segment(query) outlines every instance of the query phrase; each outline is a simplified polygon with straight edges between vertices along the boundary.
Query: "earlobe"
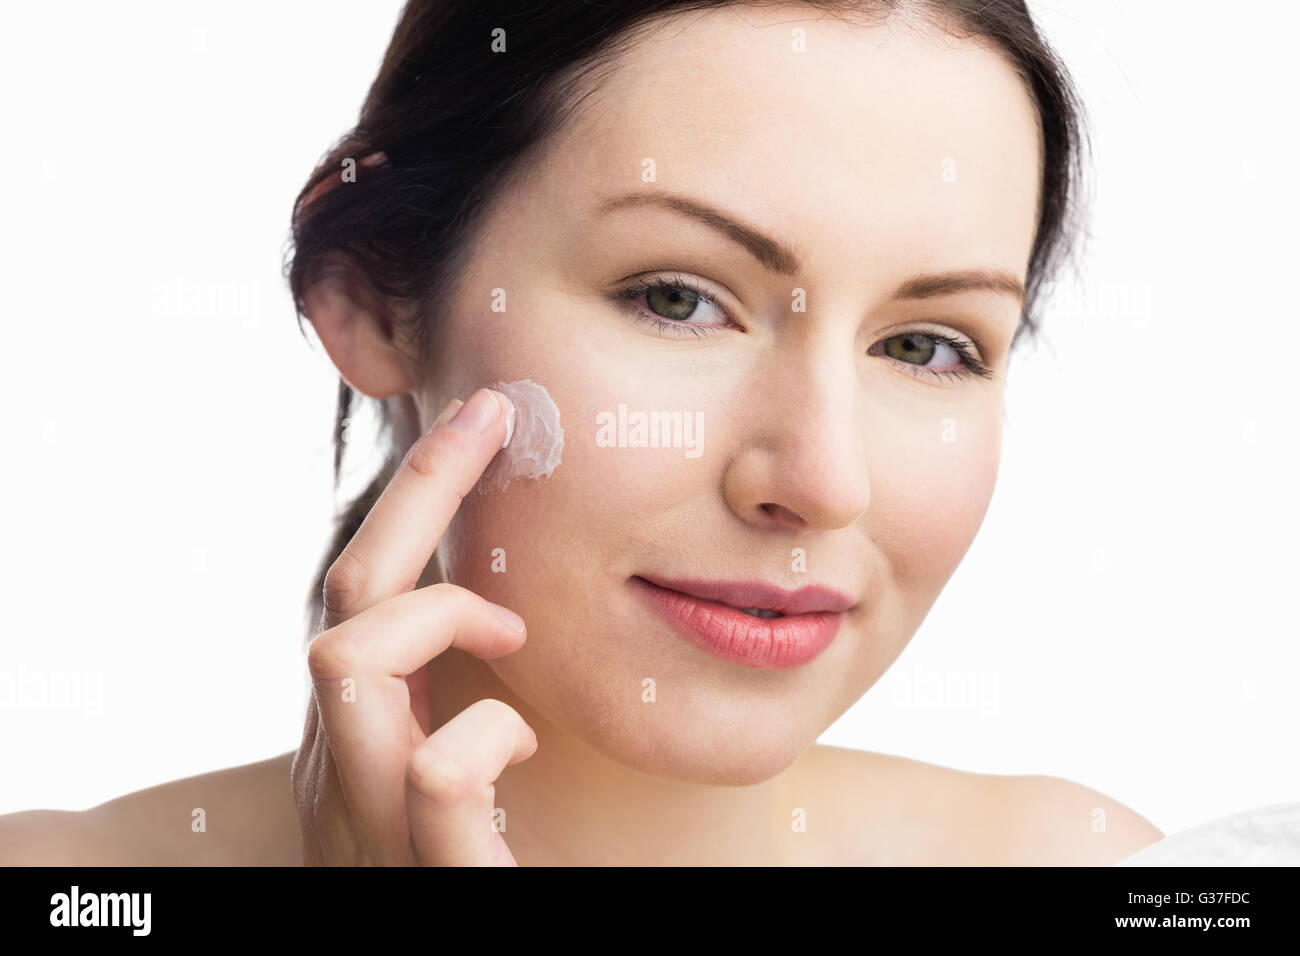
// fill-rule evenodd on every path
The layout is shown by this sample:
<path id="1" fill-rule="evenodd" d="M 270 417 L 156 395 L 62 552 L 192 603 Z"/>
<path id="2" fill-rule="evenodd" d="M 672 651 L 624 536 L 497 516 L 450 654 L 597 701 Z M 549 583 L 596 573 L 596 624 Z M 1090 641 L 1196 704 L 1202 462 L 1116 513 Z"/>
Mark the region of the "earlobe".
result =
<path id="1" fill-rule="evenodd" d="M 411 391 L 413 387 L 410 362 L 389 336 L 387 325 L 363 306 L 350 294 L 346 284 L 334 277 L 325 277 L 313 283 L 304 294 L 305 313 L 330 359 L 346 383 L 357 391 L 372 398 L 381 399 Z"/>

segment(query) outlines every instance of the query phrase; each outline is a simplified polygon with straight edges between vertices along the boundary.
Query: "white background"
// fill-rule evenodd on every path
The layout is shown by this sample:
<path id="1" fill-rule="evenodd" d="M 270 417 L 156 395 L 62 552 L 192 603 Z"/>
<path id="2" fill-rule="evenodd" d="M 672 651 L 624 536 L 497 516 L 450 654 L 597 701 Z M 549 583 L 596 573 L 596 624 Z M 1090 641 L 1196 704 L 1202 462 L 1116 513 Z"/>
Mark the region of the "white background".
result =
<path id="1" fill-rule="evenodd" d="M 295 749 L 306 701 L 302 601 L 328 532 L 334 375 L 322 352 L 300 337 L 280 269 L 292 200 L 320 154 L 352 123 L 395 25 L 400 3 L 238 3 L 215 14 L 203 4 L 32 4 L 9 8 L 0 42 L 0 95 L 4 100 L 3 268 L 4 545 L 0 552 L 0 813 L 35 807 L 81 809 L 142 787 Z M 1170 833 L 1237 810 L 1300 798 L 1296 752 L 1297 580 L 1296 233 L 1295 17 L 1281 4 L 1079 2 L 1030 4 L 1077 80 L 1089 110 L 1096 156 L 1093 237 L 1082 283 L 1063 284 L 1046 312 L 1047 344 L 1013 358 L 1002 474 L 984 528 L 928 619 L 891 671 L 821 739 L 982 772 L 1051 774 L 1080 781 L 1133 807 Z M 63 682 L 65 698 L 30 699 Z"/>

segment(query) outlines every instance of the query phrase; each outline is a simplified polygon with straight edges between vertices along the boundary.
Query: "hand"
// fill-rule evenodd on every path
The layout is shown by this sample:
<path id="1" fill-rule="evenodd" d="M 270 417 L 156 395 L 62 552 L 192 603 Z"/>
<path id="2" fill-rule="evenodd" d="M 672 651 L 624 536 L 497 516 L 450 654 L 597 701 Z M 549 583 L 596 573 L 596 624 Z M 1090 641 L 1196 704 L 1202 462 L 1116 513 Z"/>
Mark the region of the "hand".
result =
<path id="1" fill-rule="evenodd" d="M 479 700 L 429 734 L 426 663 L 451 645 L 487 660 L 516 651 L 525 641 L 523 620 L 468 590 L 445 582 L 412 590 L 460 504 L 505 440 L 511 403 L 497 392 L 481 388 L 466 404 L 454 399 L 408 452 L 397 471 L 325 578 L 322 629 L 309 646 L 308 661 L 313 683 L 303 738 L 291 769 L 291 784 L 299 814 L 306 865 L 516 865 L 501 835 L 491 827 L 496 779 L 505 768 L 533 755 L 537 736 L 513 708 L 495 699 Z"/>

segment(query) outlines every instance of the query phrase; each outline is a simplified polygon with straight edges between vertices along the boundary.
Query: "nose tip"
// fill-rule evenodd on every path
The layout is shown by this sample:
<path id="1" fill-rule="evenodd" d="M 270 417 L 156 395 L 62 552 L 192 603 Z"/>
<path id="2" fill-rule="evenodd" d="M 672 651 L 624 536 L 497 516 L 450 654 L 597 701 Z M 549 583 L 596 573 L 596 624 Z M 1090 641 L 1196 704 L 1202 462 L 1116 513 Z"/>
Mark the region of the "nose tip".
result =
<path id="1" fill-rule="evenodd" d="M 864 420 L 859 367 L 856 356 L 844 349 L 841 337 L 827 335 L 795 341 L 758 370 L 745 399 L 746 413 L 739 420 L 744 442 L 726 464 L 724 492 L 733 513 L 755 526 L 778 532 L 796 533 L 831 530 L 854 524 L 866 510 L 870 497 L 867 451 L 869 423 Z"/>

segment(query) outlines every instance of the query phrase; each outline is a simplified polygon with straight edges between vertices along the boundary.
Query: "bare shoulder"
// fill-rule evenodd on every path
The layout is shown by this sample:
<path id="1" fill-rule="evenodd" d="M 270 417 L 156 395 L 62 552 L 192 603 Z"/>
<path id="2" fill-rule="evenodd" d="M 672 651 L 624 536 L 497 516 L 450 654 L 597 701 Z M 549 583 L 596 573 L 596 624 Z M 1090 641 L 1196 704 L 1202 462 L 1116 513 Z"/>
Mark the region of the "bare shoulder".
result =
<path id="1" fill-rule="evenodd" d="M 32 810 L 0 816 L 0 865 L 163 865 L 301 865 L 301 848 L 298 822 L 288 782 L 292 752 L 262 761 L 231 767 L 172 781 L 119 797 L 84 811 Z"/>
<path id="2" fill-rule="evenodd" d="M 1108 865 L 1163 837 L 1161 832 L 1134 811 L 1097 792 L 1072 781 L 1049 776 L 980 774 L 894 755 L 817 745 L 801 758 L 798 780 L 808 801 L 816 803 L 828 839 L 808 842 L 816 849 L 809 861 L 842 865 Z"/>
<path id="3" fill-rule="evenodd" d="M 91 811 L 67 811 L 36 809 L 0 815 L 0 866 L 90 866 L 113 865 L 116 861 L 104 834 L 94 825 Z"/>
<path id="4" fill-rule="evenodd" d="M 1108 866 L 1163 838 L 1165 834 L 1139 813 L 1094 789 L 1064 778 L 1039 775 L 991 777 L 989 785 L 994 798 L 1000 803 L 1006 824 L 1008 865 L 1063 865 Z"/>

